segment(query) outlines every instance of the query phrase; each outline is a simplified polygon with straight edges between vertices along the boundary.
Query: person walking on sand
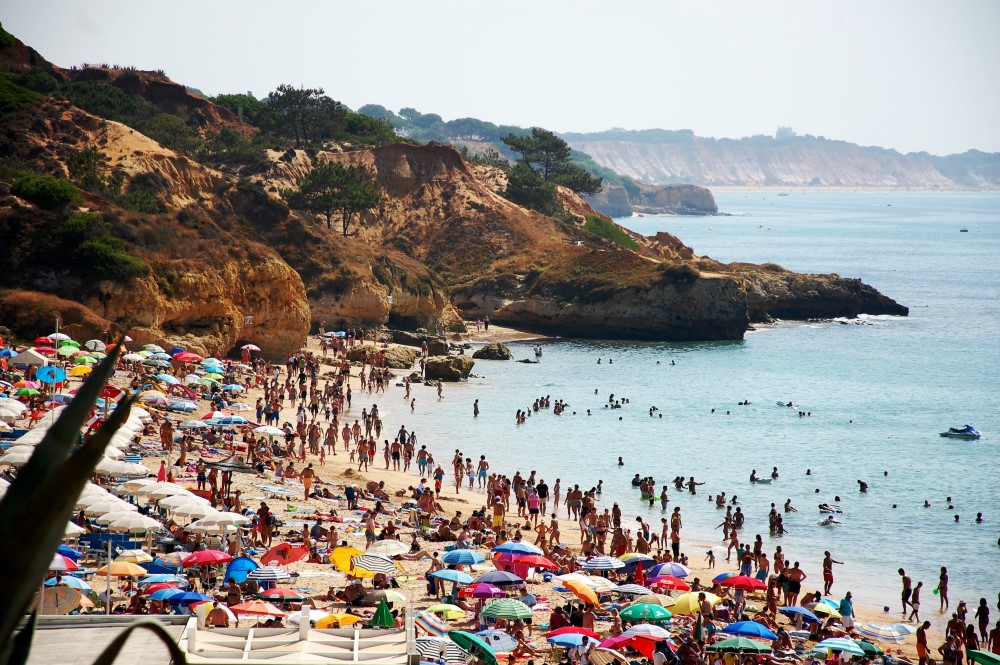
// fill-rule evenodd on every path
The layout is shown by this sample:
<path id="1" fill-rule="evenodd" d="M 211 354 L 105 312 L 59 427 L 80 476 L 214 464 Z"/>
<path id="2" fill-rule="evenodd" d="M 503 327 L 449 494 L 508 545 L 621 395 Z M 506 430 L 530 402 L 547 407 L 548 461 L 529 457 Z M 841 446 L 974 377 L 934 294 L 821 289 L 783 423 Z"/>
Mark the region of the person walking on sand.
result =
<path id="1" fill-rule="evenodd" d="M 919 580 L 916 586 L 911 593 L 910 602 L 911 612 L 906 621 L 914 621 L 919 622 L 920 591 L 922 590 L 923 582 Z"/>
<path id="2" fill-rule="evenodd" d="M 940 603 L 939 611 L 943 612 L 949 608 L 948 589 L 948 585 L 949 579 L 947 569 L 946 567 L 941 567 L 940 572 L 938 588 L 938 592 Z"/>
<path id="3" fill-rule="evenodd" d="M 912 585 L 911 578 L 906 574 L 904 569 L 902 568 L 897 570 L 901 578 L 902 584 L 901 598 L 902 608 L 902 612 L 905 616 L 912 591 Z"/>
<path id="4" fill-rule="evenodd" d="M 922 625 L 916 630 L 916 647 L 919 660 L 919 665 L 927 665 L 929 652 L 926 631 L 931 625 L 929 621 L 924 621 Z"/>
<path id="5" fill-rule="evenodd" d="M 315 472 L 313 468 L 313 464 L 309 463 L 307 467 L 303 469 L 300 475 L 300 478 L 304 488 L 304 501 L 309 499 L 309 496 L 312 484 L 315 477 Z"/>
<path id="6" fill-rule="evenodd" d="M 824 591 L 824 595 L 830 595 L 834 579 L 833 574 L 833 564 L 838 564 L 843 565 L 843 562 L 839 561 L 833 559 L 831 554 L 828 550 L 824 552 L 823 567 Z"/>

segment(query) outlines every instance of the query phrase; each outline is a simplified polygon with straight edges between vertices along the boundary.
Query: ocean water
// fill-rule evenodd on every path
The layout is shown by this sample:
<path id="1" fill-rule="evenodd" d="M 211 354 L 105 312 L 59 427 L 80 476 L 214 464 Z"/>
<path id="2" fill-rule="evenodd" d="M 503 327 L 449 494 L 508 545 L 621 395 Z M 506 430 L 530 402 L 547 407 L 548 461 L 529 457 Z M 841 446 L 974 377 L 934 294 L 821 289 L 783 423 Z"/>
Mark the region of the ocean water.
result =
<path id="1" fill-rule="evenodd" d="M 832 272 L 859 278 L 911 308 L 909 317 L 863 317 L 855 321 L 791 322 L 760 326 L 738 342 L 688 343 L 544 340 L 541 364 L 478 361 L 469 383 L 445 386 L 443 401 L 429 388 L 416 388 L 413 413 L 397 391 L 379 400 L 391 429 L 405 423 L 447 468 L 455 448 L 476 459 L 484 453 L 495 471 L 538 471 L 551 487 L 556 478 L 588 488 L 603 480 L 603 505 L 620 502 L 626 524 L 641 516 L 657 528 L 662 512 L 642 504 L 629 481 L 636 472 L 664 484 L 679 474 L 705 483 L 695 496 L 670 488 L 671 508 L 681 506 L 684 519 L 682 550 L 694 559 L 703 559 L 710 542 L 726 571 L 719 524 L 724 513 L 708 500 L 719 492 L 736 495 L 747 517 L 742 539 L 762 534 L 769 555 L 778 545 L 810 575 L 804 587 L 821 586 L 821 560 L 826 549 L 846 565 L 836 567 L 835 596 L 851 590 L 859 604 L 899 611 L 899 566 L 924 584 L 923 613 L 938 625 L 935 588 L 940 565 L 950 569 L 952 607 L 962 598 L 972 606 L 984 595 L 993 607 L 1000 587 L 1000 414 L 1000 194 L 846 193 L 800 194 L 720 193 L 716 197 L 725 217 L 636 217 L 618 221 L 646 235 L 663 229 L 677 235 L 697 253 L 725 261 L 775 262 L 795 271 Z M 542 395 L 570 403 L 568 413 L 558 417 L 545 410 L 516 426 L 514 413 Z M 768 511 L 790 498 L 800 512 L 784 515 L 787 535 L 768 537 Z M 973 422 L 985 435 L 977 443 L 941 438 L 940 430 Z M 844 507 L 839 527 L 819 527 L 818 503 L 835 501 Z M 781 477 L 771 485 L 750 485 L 751 470 L 766 477 L 776 465 Z M 630 400 L 620 411 L 603 408 L 611 394 Z M 531 357 L 533 343 L 511 344 L 517 358 Z M 867 495 L 858 492 L 859 478 L 871 485 Z M 471 417 L 474 399 L 480 402 L 481 416 Z M 791 400 L 797 408 L 777 406 Z"/>

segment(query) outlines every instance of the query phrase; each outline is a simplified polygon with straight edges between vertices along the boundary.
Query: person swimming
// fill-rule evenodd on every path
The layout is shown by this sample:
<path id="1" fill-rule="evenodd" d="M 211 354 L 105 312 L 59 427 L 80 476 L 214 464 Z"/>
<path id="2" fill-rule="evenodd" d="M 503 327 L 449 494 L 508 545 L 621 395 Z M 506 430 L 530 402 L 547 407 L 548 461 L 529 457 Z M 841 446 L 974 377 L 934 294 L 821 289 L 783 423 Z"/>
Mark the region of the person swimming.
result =
<path id="1" fill-rule="evenodd" d="M 817 523 L 818 526 L 828 526 L 837 524 L 841 523 L 833 517 L 830 516 Z"/>

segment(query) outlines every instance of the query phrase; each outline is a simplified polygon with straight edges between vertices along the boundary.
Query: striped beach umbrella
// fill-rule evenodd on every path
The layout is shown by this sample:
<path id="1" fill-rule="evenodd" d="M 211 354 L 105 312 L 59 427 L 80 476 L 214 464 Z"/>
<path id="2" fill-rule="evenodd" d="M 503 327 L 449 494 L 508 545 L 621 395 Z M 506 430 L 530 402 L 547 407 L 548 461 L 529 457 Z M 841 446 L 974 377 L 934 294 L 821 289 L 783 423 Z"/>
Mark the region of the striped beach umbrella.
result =
<path id="1" fill-rule="evenodd" d="M 623 585 L 613 586 L 612 591 L 626 595 L 648 595 L 654 593 L 650 589 L 636 584 L 627 584 Z"/>
<path id="2" fill-rule="evenodd" d="M 847 638 L 830 638 L 820 642 L 813 648 L 813 652 L 824 652 L 828 650 L 844 652 L 859 656 L 864 656 L 864 651 L 855 641 Z"/>
<path id="3" fill-rule="evenodd" d="M 905 637 L 909 633 L 898 630 L 895 626 L 891 625 L 869 623 L 855 624 L 855 630 L 862 635 L 883 641 L 900 642 L 904 641 Z"/>
<path id="4" fill-rule="evenodd" d="M 520 619 L 524 619 L 531 618 L 532 614 L 531 608 L 524 603 L 518 600 L 510 598 L 506 598 L 493 601 L 487 604 L 482 611 L 483 616 L 491 618 Z"/>
<path id="5" fill-rule="evenodd" d="M 402 554 L 409 552 L 409 546 L 397 540 L 390 539 L 376 542 L 366 550 L 365 554 L 372 554 L 390 557 Z"/>
<path id="6" fill-rule="evenodd" d="M 485 562 L 485 557 L 473 550 L 467 549 L 457 549 L 446 553 L 442 558 L 443 563 L 451 565 L 473 565 Z"/>
<path id="7" fill-rule="evenodd" d="M 447 664 L 464 665 L 470 654 L 446 637 L 439 637 L 435 636 L 417 638 L 414 645 L 423 658 L 433 662 L 443 659 Z"/>
<path id="8" fill-rule="evenodd" d="M 428 635 L 440 637 L 445 635 L 448 630 L 447 625 L 440 618 L 429 612 L 421 611 L 417 613 L 414 622 L 415 626 L 425 631 Z"/>
<path id="9" fill-rule="evenodd" d="M 271 566 L 263 566 L 252 571 L 248 574 L 248 578 L 260 581 L 267 581 L 274 582 L 291 580 L 291 576 L 288 572 L 279 568 Z"/>
<path id="10" fill-rule="evenodd" d="M 388 575 L 393 575 L 400 571 L 399 566 L 392 560 L 382 555 L 372 554 L 364 554 L 353 557 L 352 562 L 355 569 L 359 569 L 373 573 L 382 573 Z"/>
<path id="11" fill-rule="evenodd" d="M 603 571 L 614 570 L 625 567 L 625 563 L 616 558 L 605 556 L 598 556 L 587 560 L 581 567 L 586 570 L 596 570 Z"/>
<path id="12" fill-rule="evenodd" d="M 688 576 L 691 572 L 689 568 L 681 564 L 674 562 L 659 563 L 651 569 L 648 574 L 649 577 L 664 576 L 671 576 L 681 578 Z"/>

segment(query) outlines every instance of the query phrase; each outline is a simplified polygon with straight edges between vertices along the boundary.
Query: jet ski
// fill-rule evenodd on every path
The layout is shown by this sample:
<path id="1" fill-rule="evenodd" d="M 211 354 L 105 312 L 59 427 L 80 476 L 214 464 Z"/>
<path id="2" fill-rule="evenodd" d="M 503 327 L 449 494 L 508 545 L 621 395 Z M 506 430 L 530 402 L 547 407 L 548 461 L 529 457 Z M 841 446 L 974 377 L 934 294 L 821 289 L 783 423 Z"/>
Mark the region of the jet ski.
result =
<path id="1" fill-rule="evenodd" d="M 972 440 L 978 439 L 983 435 L 973 426 L 968 424 L 961 428 L 949 428 L 947 431 L 939 433 L 941 437 L 954 438 Z"/>

